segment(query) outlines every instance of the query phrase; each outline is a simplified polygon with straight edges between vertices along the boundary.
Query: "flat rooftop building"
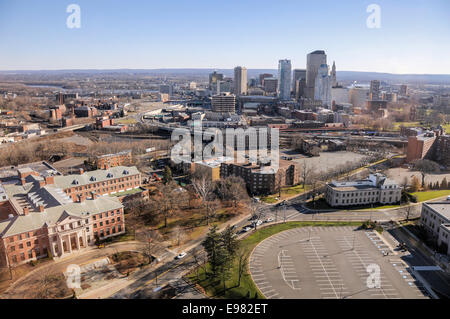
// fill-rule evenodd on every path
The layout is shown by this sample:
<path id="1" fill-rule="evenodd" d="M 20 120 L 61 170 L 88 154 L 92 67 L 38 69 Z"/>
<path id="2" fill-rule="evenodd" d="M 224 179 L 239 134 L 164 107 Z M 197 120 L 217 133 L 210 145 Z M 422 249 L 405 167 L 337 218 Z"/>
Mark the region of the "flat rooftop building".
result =
<path id="1" fill-rule="evenodd" d="M 402 188 L 394 181 L 379 173 L 371 174 L 367 179 L 361 180 L 340 182 L 338 181 L 333 181 L 327 184 L 327 188 L 325 196 L 327 203 L 332 207 L 361 205 L 378 204 L 388 204 L 400 202 Z"/>
<path id="2" fill-rule="evenodd" d="M 441 252 L 450 255 L 450 196 L 444 201 L 423 203 L 422 208 L 420 222 L 427 232 L 431 237 L 437 244 Z"/>

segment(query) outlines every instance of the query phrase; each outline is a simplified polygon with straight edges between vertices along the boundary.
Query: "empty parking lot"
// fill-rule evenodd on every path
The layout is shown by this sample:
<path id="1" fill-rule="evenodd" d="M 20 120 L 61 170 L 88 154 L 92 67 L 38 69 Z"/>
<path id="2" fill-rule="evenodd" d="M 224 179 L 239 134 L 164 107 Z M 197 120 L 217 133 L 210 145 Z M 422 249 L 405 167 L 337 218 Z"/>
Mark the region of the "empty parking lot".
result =
<path id="1" fill-rule="evenodd" d="M 330 299 L 366 298 L 373 299 L 428 298 L 425 290 L 409 271 L 408 266 L 389 248 L 378 234 L 373 231 L 357 230 L 351 226 L 345 227 L 303 227 L 290 230 L 279 233 L 262 241 L 254 250 L 250 258 L 250 271 L 254 281 L 262 293 L 268 298 L 299 298 Z"/>

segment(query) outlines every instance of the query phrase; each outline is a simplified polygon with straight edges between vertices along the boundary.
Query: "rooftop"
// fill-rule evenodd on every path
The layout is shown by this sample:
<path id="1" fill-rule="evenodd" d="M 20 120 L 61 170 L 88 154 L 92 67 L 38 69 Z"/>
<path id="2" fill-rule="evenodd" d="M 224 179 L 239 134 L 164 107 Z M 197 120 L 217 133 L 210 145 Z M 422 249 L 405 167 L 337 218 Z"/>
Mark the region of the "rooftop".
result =
<path id="1" fill-rule="evenodd" d="M 447 201 L 435 202 L 428 202 L 423 204 L 427 206 L 430 208 L 434 211 L 442 216 L 448 220 L 450 220 L 450 199 L 445 200 Z"/>

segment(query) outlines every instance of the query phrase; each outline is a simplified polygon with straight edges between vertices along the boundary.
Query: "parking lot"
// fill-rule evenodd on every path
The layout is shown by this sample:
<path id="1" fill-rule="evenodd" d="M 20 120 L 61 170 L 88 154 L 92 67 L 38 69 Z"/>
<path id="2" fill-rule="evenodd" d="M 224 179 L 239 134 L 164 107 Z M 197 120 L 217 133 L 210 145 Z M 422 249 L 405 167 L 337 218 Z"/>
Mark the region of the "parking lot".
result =
<path id="1" fill-rule="evenodd" d="M 376 231 L 357 230 L 351 226 L 344 227 L 303 227 L 290 230 L 279 233 L 262 241 L 254 250 L 250 258 L 250 271 L 254 281 L 262 293 L 268 298 L 333 299 L 400 299 L 407 298 L 411 299 L 428 298 L 425 288 L 417 281 L 407 265 L 385 242 Z"/>

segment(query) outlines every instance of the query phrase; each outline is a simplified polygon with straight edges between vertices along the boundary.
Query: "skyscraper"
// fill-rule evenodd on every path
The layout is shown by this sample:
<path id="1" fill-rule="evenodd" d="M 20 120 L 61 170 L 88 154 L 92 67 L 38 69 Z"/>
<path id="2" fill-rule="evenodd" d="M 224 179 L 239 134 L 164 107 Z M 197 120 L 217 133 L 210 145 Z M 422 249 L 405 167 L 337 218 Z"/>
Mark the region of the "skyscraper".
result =
<path id="1" fill-rule="evenodd" d="M 374 101 L 375 100 L 380 100 L 380 81 L 376 80 L 372 80 L 370 83 L 369 99 Z"/>
<path id="2" fill-rule="evenodd" d="M 293 84 L 292 82 L 293 88 L 293 95 L 294 95 L 297 100 L 299 96 L 299 90 L 302 86 L 300 83 L 301 79 L 302 80 L 306 81 L 306 69 L 294 69 L 293 72 Z M 302 95 L 303 93 L 303 87 L 302 89 Z"/>
<path id="3" fill-rule="evenodd" d="M 212 72 L 214 73 L 209 74 L 209 81 L 210 89 L 212 85 L 217 83 L 218 80 L 222 81 L 224 77 L 223 74 L 219 73 L 217 73 L 217 71 Z"/>
<path id="4" fill-rule="evenodd" d="M 329 74 L 329 67 L 325 64 L 321 64 L 318 70 L 317 76 L 316 76 L 314 92 L 315 93 L 314 98 L 316 100 L 322 100 L 322 105 L 328 107 L 326 108 L 331 108 L 331 78 Z"/>
<path id="5" fill-rule="evenodd" d="M 247 94 L 247 69 L 244 67 L 238 66 L 234 68 L 234 92 L 236 96 L 243 95 Z"/>
<path id="6" fill-rule="evenodd" d="M 320 66 L 327 63 L 327 57 L 324 50 L 317 50 L 312 52 L 307 55 L 307 64 L 306 85 L 305 96 L 308 98 L 314 98 L 314 92 L 315 80 Z"/>
<path id="7" fill-rule="evenodd" d="M 286 59 L 284 60 L 279 60 L 278 71 L 278 95 L 281 101 L 282 100 L 290 100 L 291 82 L 291 61 Z"/>
<path id="8" fill-rule="evenodd" d="M 331 85 L 332 87 L 336 87 L 337 85 L 336 72 L 336 68 L 335 61 L 333 61 L 332 69 L 331 72 L 330 77 L 331 75 Z"/>

